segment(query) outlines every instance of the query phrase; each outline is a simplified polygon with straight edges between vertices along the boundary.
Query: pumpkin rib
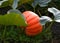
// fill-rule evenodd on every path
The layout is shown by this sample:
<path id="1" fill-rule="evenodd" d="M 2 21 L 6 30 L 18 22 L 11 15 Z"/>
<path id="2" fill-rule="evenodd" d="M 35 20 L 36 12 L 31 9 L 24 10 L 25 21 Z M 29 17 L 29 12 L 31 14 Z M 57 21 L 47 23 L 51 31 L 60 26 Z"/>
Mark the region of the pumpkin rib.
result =
<path id="1" fill-rule="evenodd" d="M 35 25 L 35 24 L 39 22 L 40 21 L 36 18 L 38 17 L 35 18 L 29 22 L 28 23 L 29 26 Z"/>
<path id="2" fill-rule="evenodd" d="M 26 20 L 28 21 L 26 22 L 29 22 L 37 17 L 38 16 L 34 16 L 33 15 L 29 16 Z"/>
<path id="3" fill-rule="evenodd" d="M 23 12 L 23 14 L 27 18 L 32 15 L 30 14 L 29 11 L 25 11 L 25 12 Z M 28 13 L 27 12 L 28 12 Z M 28 13 L 29 13 L 29 14 Z"/>
<path id="4" fill-rule="evenodd" d="M 37 23 L 34 25 L 26 27 L 29 29 L 31 29 L 42 26 L 39 24 L 41 23 Z"/>
<path id="5" fill-rule="evenodd" d="M 43 27 L 38 27 L 34 29 L 28 29 L 25 31 L 34 32 L 38 32 L 38 30 L 43 30 L 41 28 Z"/>
<path id="6" fill-rule="evenodd" d="M 35 29 L 35 26 L 32 30 L 32 28 L 26 28 L 26 30 L 31 30 L 29 31 L 37 30 L 39 28 L 39 29 L 43 27 L 41 25 L 40 28 L 38 25 Z"/>
<path id="7" fill-rule="evenodd" d="M 27 18 L 31 15 L 23 15 Z"/>
<path id="8" fill-rule="evenodd" d="M 41 30 L 38 30 L 38 32 L 28 32 L 30 31 L 26 32 L 27 35 L 32 36 L 36 35 L 42 32 Z"/>
<path id="9" fill-rule="evenodd" d="M 39 28 L 35 28 L 35 30 L 27 30 L 25 31 L 33 33 L 40 32 L 41 32 L 42 29 L 38 27 Z"/>

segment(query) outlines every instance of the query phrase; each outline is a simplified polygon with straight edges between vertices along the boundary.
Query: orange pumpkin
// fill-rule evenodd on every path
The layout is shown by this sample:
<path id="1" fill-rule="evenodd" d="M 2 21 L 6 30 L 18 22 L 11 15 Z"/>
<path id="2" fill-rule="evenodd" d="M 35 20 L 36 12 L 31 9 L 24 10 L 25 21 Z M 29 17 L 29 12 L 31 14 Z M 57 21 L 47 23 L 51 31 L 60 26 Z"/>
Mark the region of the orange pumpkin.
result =
<path id="1" fill-rule="evenodd" d="M 23 12 L 23 14 L 26 20 L 28 26 L 26 27 L 25 31 L 26 35 L 30 36 L 34 36 L 42 32 L 42 25 L 40 23 L 40 17 L 38 15 L 31 11 L 27 11 Z"/>

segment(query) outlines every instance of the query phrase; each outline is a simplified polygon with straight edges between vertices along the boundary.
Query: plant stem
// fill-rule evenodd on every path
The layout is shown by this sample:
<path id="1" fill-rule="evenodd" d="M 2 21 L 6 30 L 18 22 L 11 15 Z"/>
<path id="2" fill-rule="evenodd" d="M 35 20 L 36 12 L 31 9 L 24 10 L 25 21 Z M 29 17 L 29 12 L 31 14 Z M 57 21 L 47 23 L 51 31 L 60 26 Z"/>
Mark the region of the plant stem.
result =
<path id="1" fill-rule="evenodd" d="M 33 8 L 34 10 L 35 13 L 35 7 Z"/>
<path id="2" fill-rule="evenodd" d="M 47 32 L 47 29 L 50 29 L 52 25 L 54 22 L 54 20 L 48 27 L 46 30 Z"/>
<path id="3" fill-rule="evenodd" d="M 40 12 L 39 13 L 39 9 L 38 11 L 39 15 L 42 16 Z"/>
<path id="4" fill-rule="evenodd" d="M 6 26 L 4 26 L 4 32 L 3 30 L 2 40 L 4 40 L 4 43 L 5 43 L 5 39 L 3 38 L 5 38 L 6 30 Z"/>

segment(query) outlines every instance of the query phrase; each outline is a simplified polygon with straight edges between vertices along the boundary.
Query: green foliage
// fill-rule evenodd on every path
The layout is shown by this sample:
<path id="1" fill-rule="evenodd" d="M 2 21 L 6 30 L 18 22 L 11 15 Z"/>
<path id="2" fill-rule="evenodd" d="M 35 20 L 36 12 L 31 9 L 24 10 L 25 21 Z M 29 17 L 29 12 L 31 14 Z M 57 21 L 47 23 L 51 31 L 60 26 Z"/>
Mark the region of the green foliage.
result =
<path id="1" fill-rule="evenodd" d="M 14 0 L 6 0 L 8 1 L 4 1 L 1 5 L 0 7 L 12 6 Z M 19 6 L 25 3 L 30 3 L 30 4 L 34 1 L 32 0 L 20 0 L 18 4 L 18 6 Z"/>
<path id="2" fill-rule="evenodd" d="M 19 2 L 19 6 L 23 4 L 27 3 L 31 4 L 34 0 L 20 0 Z"/>
<path id="3" fill-rule="evenodd" d="M 40 7 L 44 7 L 48 6 L 48 3 L 52 1 L 50 0 L 34 0 L 34 2 L 32 4 L 33 7 L 36 7 L 38 4 Z"/>
<path id="4" fill-rule="evenodd" d="M 25 30 L 24 30 L 25 28 L 24 29 L 19 27 L 20 25 L 23 25 L 26 26 L 24 19 L 22 19 L 22 18 L 20 19 L 20 17 L 23 17 L 20 15 L 19 14 L 6 14 L 6 15 L 0 15 L 0 22 L 1 24 L 6 24 L 7 26 L 0 25 L 0 41 L 2 43 L 3 40 L 4 43 L 11 43 L 12 41 L 13 43 L 19 43 L 20 42 L 20 43 L 29 43 L 30 42 L 30 43 L 40 43 L 42 42 L 45 43 L 45 41 L 51 40 L 52 39 L 52 33 L 51 33 L 52 30 L 51 30 L 51 26 L 53 23 L 48 23 L 45 26 L 43 26 L 44 27 L 42 33 L 39 34 L 37 35 L 32 37 L 26 36 L 26 34 L 25 34 Z M 21 1 L 19 1 L 19 5 L 18 5 L 19 8 L 17 8 L 18 9 L 20 8 L 19 6 L 22 5 L 21 7 L 23 9 L 19 11 L 22 11 L 22 10 L 26 11 L 26 10 L 32 11 L 38 14 L 39 16 L 43 16 L 43 15 L 50 16 L 51 18 L 53 18 L 53 15 L 49 13 L 47 10 L 47 8 L 49 8 L 49 7 L 53 7 L 54 5 L 56 8 L 57 6 L 55 5 L 57 2 L 55 3 L 54 2 L 51 2 L 51 4 L 49 4 L 48 6 L 43 8 L 38 5 L 34 8 L 30 4 L 26 4 L 32 2 L 33 0 L 21 0 Z M 11 6 L 13 1 L 12 0 L 8 0 L 9 2 L 7 2 L 8 3 L 7 6 Z M 18 27 L 15 26 L 12 26 L 14 24 L 14 25 L 17 25 Z M 4 7 L 6 7 L 6 5 L 3 5 Z M 9 23 L 11 26 L 8 26 Z M 22 4 L 24 4 L 23 6 Z M 56 4 L 59 5 L 59 4 Z M 60 7 L 59 7 L 60 8 Z M 21 20 L 22 19 L 22 20 Z M 8 21 L 7 21 L 8 20 Z M 9 22 L 8 21 L 9 21 Z M 48 42 L 47 43 L 48 43 Z"/>
<path id="5" fill-rule="evenodd" d="M 2 7 L 11 6 L 13 2 L 13 0 L 7 0 L 5 1 L 3 0 L 3 3 L 1 0 L 2 4 L 1 2 L 0 5 L 1 3 L 0 8 Z"/>
<path id="6" fill-rule="evenodd" d="M 22 14 L 11 13 L 10 14 L 0 15 L 0 24 L 3 25 L 13 25 L 22 26 L 26 26 L 26 24 L 24 18 L 20 15 Z"/>
<path id="7" fill-rule="evenodd" d="M 0 40 L 1 43 L 2 41 L 6 43 L 8 42 L 9 43 L 9 42 L 14 42 L 15 43 L 16 42 L 17 43 L 17 42 L 24 43 L 26 42 L 26 43 L 29 43 L 30 42 L 30 43 L 39 43 L 49 40 L 53 37 L 51 36 L 50 28 L 49 29 L 43 29 L 43 31 L 42 31 L 43 32 L 35 36 L 32 36 L 32 37 L 28 36 L 25 34 L 25 30 L 19 27 L 16 27 L 16 26 L 4 26 L 3 27 L 0 25 L 1 27 L 0 27 L 0 39 L 2 39 Z M 4 27 L 4 28 L 3 28 Z M 12 40 L 12 41 L 11 41 Z"/>
<path id="8" fill-rule="evenodd" d="M 10 2 L 6 1 L 5 2 L 4 1 L 0 7 L 4 7 L 9 5 L 9 3 Z"/>

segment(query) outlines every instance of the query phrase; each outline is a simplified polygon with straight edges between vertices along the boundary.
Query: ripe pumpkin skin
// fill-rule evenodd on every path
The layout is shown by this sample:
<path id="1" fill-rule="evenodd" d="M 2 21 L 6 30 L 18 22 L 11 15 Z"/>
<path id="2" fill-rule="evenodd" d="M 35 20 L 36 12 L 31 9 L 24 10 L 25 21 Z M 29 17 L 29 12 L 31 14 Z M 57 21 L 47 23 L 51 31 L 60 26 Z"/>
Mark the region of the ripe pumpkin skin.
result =
<path id="1" fill-rule="evenodd" d="M 23 14 L 26 20 L 27 24 L 27 26 L 25 30 L 26 35 L 30 36 L 34 36 L 42 32 L 42 25 L 40 23 L 40 19 L 39 21 L 40 17 L 38 15 L 31 11 L 27 11 L 23 12 Z"/>

